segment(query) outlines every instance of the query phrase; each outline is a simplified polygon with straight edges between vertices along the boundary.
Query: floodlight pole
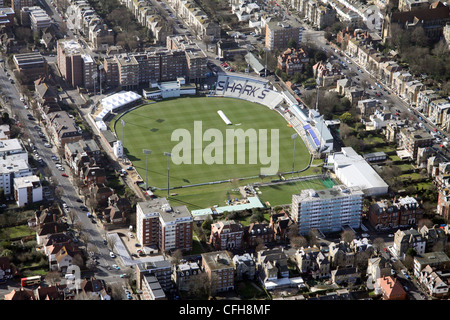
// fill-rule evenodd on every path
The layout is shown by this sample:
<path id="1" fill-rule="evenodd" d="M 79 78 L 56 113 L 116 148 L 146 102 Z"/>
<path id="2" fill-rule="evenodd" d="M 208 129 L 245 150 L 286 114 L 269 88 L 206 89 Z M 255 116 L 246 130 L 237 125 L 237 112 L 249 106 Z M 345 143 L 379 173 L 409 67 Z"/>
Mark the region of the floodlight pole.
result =
<path id="1" fill-rule="evenodd" d="M 295 147 L 296 139 L 298 136 L 298 134 L 296 133 L 291 136 L 292 141 L 293 140 L 294 140 L 293 157 L 292 175 L 292 178 L 294 178 L 294 174 L 295 162 Z"/>
<path id="2" fill-rule="evenodd" d="M 167 156 L 167 200 L 169 197 L 169 188 L 170 190 L 169 183 L 169 167 L 170 159 L 172 156 L 172 154 L 167 152 L 164 152 L 164 155 Z"/>
<path id="3" fill-rule="evenodd" d="M 153 150 L 143 149 L 143 152 L 146 156 L 146 191 L 148 188 L 148 155 L 151 155 L 152 151 Z"/>

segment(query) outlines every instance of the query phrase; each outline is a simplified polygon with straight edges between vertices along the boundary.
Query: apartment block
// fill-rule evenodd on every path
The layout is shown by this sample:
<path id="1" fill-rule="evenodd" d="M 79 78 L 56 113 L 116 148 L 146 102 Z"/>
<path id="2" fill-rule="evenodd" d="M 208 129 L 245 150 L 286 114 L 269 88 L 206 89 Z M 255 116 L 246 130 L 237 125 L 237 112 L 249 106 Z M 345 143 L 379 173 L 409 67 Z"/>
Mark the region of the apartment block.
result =
<path id="1" fill-rule="evenodd" d="M 170 250 L 175 250 L 188 251 L 192 250 L 192 231 L 193 217 L 185 206 L 171 207 L 168 201 L 164 198 L 157 198 L 144 202 L 137 203 L 136 210 L 137 240 L 144 246 L 156 246 L 163 252 Z"/>
<path id="2" fill-rule="evenodd" d="M 14 178 L 29 176 L 33 174 L 31 169 L 28 163 L 28 159 L 24 159 L 19 155 L 12 155 L 6 156 L 6 155 L 0 158 L 0 188 L 4 190 L 4 195 L 7 197 L 13 193 L 13 182 Z"/>
<path id="3" fill-rule="evenodd" d="M 208 274 L 209 280 L 212 285 L 212 292 L 222 292 L 234 289 L 234 277 L 235 265 L 228 251 L 216 251 L 214 252 L 202 253 L 202 266 L 206 274 Z"/>
<path id="4" fill-rule="evenodd" d="M 14 12 L 20 12 L 23 7 L 29 7 L 34 6 L 35 2 L 34 0 L 11 0 L 11 6 L 14 10 Z"/>
<path id="5" fill-rule="evenodd" d="M 31 53 L 16 54 L 13 59 L 15 67 L 18 71 L 20 75 L 22 82 L 29 83 L 38 79 L 39 78 L 44 77 L 48 75 L 48 67 L 46 59 L 38 52 L 33 52 Z"/>
<path id="6" fill-rule="evenodd" d="M 13 8 L 4 7 L 0 7 L 0 26 L 4 26 L 9 27 L 14 25 L 14 20 L 15 12 Z"/>
<path id="7" fill-rule="evenodd" d="M 27 6 L 21 8 L 20 12 L 22 24 L 26 26 L 30 26 L 34 33 L 38 33 L 41 30 L 45 28 L 50 27 L 51 24 L 51 20 L 47 13 L 39 6 L 33 6 L 27 7 Z"/>
<path id="8" fill-rule="evenodd" d="M 145 292 L 144 287 L 147 286 L 148 291 L 147 293 L 150 301 L 157 296 L 162 298 L 162 294 L 157 294 L 153 293 L 153 298 L 149 298 L 152 296 L 151 291 L 156 288 L 165 292 L 168 292 L 173 286 L 171 279 L 172 271 L 172 266 L 170 261 L 165 257 L 161 255 L 153 256 L 153 257 L 144 263 L 140 263 L 136 265 L 136 275 L 137 287 Z M 152 276 L 156 279 L 152 279 L 150 283 L 158 283 L 154 286 L 148 286 L 148 279 L 144 279 L 149 276 Z"/>
<path id="9" fill-rule="evenodd" d="M 266 24 L 266 30 L 265 47 L 270 50 L 279 49 L 286 49 L 290 40 L 294 40 L 297 44 L 301 44 L 302 38 L 303 27 L 301 27 L 299 23 L 291 21 L 271 21 Z"/>
<path id="10" fill-rule="evenodd" d="M 400 130 L 399 138 L 399 146 L 404 148 L 410 155 L 413 160 L 417 159 L 418 149 L 425 147 L 430 147 L 433 145 L 434 137 L 424 129 L 418 129 L 407 127 Z"/>
<path id="11" fill-rule="evenodd" d="M 57 41 L 57 64 L 61 74 L 68 84 L 75 88 L 78 87 L 83 87 L 89 89 L 94 89 L 94 78 L 97 71 L 96 64 L 92 57 L 87 54 L 76 40 L 72 39 L 62 39 Z"/>
<path id="12" fill-rule="evenodd" d="M 436 252 L 421 253 L 414 257 L 414 275 L 419 278 L 421 273 L 425 267 L 430 267 L 436 270 L 444 271 L 448 272 L 450 269 L 450 259 L 445 252 L 441 251 L 434 251 Z"/>
<path id="13" fill-rule="evenodd" d="M 116 61 L 114 56 L 108 56 L 104 58 L 103 67 L 104 65 L 104 76 L 105 74 L 104 80 L 107 87 L 115 87 L 119 86 L 120 83 L 119 78 L 119 71 L 118 64 Z"/>
<path id="14" fill-rule="evenodd" d="M 207 66 L 207 56 L 199 46 L 195 43 L 185 36 L 173 36 L 171 37 L 167 37 L 167 48 L 171 50 L 184 50 L 186 54 L 186 75 L 188 81 L 194 81 L 206 78 Z"/>
<path id="15" fill-rule="evenodd" d="M 41 183 L 39 177 L 35 175 L 31 175 L 33 176 L 29 176 L 14 178 L 14 197 L 16 201 L 18 206 L 20 207 L 44 200 L 43 199 L 43 192 Z"/>
<path id="16" fill-rule="evenodd" d="M 134 56 L 124 55 L 115 55 L 115 60 L 118 66 L 118 70 L 119 82 L 122 89 L 129 90 L 137 89 L 139 84 L 139 65 Z"/>
<path id="17" fill-rule="evenodd" d="M 306 235 L 312 229 L 317 229 L 324 233 L 340 231 L 345 226 L 350 226 L 353 228 L 359 228 L 361 224 L 362 206 L 364 193 L 358 188 L 349 188 L 342 185 L 324 190 L 317 190 L 310 189 L 304 190 L 299 194 L 292 195 L 291 217 L 298 226 L 299 235 Z"/>

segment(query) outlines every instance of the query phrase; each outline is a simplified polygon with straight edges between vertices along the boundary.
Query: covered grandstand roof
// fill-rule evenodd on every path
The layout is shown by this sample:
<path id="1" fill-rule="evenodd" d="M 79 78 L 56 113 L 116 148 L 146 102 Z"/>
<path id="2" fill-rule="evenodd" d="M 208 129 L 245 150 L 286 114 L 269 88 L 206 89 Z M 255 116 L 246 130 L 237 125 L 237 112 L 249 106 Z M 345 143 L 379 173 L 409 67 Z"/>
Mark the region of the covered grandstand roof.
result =
<path id="1" fill-rule="evenodd" d="M 112 111 L 114 111 L 119 108 L 130 103 L 138 100 L 142 98 L 142 96 L 134 92 L 130 91 L 121 91 L 105 98 L 101 100 L 101 106 L 103 110 Z"/>

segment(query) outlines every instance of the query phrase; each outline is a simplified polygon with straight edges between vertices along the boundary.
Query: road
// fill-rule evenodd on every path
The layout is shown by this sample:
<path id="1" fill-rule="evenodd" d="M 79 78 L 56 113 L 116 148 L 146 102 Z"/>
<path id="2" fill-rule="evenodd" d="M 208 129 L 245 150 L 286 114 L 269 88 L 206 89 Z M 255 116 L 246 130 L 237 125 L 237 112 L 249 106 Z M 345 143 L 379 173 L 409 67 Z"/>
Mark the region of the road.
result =
<path id="1" fill-rule="evenodd" d="M 80 209 L 82 201 L 75 188 L 70 177 L 71 173 L 67 165 L 62 162 L 65 169 L 64 171 L 57 170 L 55 163 L 52 159 L 52 155 L 59 157 L 55 146 L 48 148 L 44 146 L 44 141 L 38 136 L 38 130 L 47 133 L 43 125 L 28 119 L 27 114 L 32 112 L 24 107 L 24 102 L 20 101 L 20 96 L 16 84 L 11 83 L 5 71 L 1 67 L 0 72 L 0 82 L 3 93 L 7 95 L 8 99 L 6 106 L 10 113 L 18 122 L 24 133 L 32 142 L 36 146 L 36 150 L 44 162 L 44 166 L 39 166 L 37 174 L 41 173 L 46 180 L 52 179 L 54 184 L 61 192 L 61 202 L 65 202 L 71 210 L 76 212 L 76 220 L 80 222 L 82 233 L 87 235 L 89 239 L 87 249 L 94 251 L 99 258 L 100 263 L 95 277 L 109 281 L 123 281 L 119 276 L 124 270 L 108 270 L 107 267 L 113 264 L 119 264 L 117 260 L 109 256 L 109 248 L 103 242 L 104 232 L 87 217 L 86 213 Z M 62 176 L 63 173 L 69 174 L 69 177 Z M 46 134 L 48 141 L 51 141 L 50 137 Z M 8 70 L 7 72 L 12 75 L 13 73 Z"/>

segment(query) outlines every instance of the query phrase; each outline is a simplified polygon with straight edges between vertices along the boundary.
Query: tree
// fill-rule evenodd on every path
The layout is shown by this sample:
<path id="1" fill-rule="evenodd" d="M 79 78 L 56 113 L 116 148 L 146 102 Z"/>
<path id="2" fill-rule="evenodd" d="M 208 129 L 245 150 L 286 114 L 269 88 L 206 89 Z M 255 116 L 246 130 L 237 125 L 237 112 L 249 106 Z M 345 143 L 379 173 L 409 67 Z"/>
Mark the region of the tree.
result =
<path id="1" fill-rule="evenodd" d="M 346 112 L 342 114 L 339 118 L 339 120 L 343 123 L 348 124 L 353 123 L 355 119 L 354 118 L 352 114 L 348 112 Z"/>
<path id="2" fill-rule="evenodd" d="M 182 259 L 183 257 L 182 251 L 179 249 L 178 249 L 174 251 L 171 256 L 171 261 L 173 265 L 178 265 Z"/>
<path id="3" fill-rule="evenodd" d="M 374 239 L 372 244 L 374 248 L 378 253 L 382 251 L 385 247 L 385 243 L 383 238 L 382 238 L 379 237 Z"/>
<path id="4" fill-rule="evenodd" d="M 308 242 L 306 238 L 302 236 L 295 236 L 290 239 L 290 244 L 292 248 L 298 249 L 307 246 Z"/>
<path id="5" fill-rule="evenodd" d="M 413 248 L 409 248 L 408 250 L 407 248 L 406 255 L 409 256 L 413 257 L 417 255 L 417 251 Z"/>
<path id="6" fill-rule="evenodd" d="M 48 282 L 52 285 L 54 285 L 60 282 L 61 280 L 61 276 L 60 272 L 56 271 L 51 271 L 47 273 L 45 277 L 46 282 Z"/>
<path id="7" fill-rule="evenodd" d="M 355 238 L 355 233 L 353 231 L 349 230 L 346 230 L 341 233 L 341 240 L 347 243 L 351 243 Z"/>
<path id="8" fill-rule="evenodd" d="M 287 46 L 289 48 L 296 49 L 298 44 L 295 40 L 291 38 L 292 39 L 289 39 Z"/>
<path id="9" fill-rule="evenodd" d="M 322 51 L 317 51 L 314 55 L 314 60 L 316 63 L 320 61 L 322 61 L 322 62 L 327 60 L 327 58 L 326 54 Z"/>
<path id="10" fill-rule="evenodd" d="M 347 126 L 349 125 L 345 123 L 341 123 L 339 129 L 341 139 L 345 139 L 349 137 L 352 132 L 352 130 L 350 126 Z"/>
<path id="11" fill-rule="evenodd" d="M 320 235 L 320 233 L 317 229 L 313 228 L 309 230 L 308 237 L 309 245 L 311 246 L 316 245 L 318 243 L 318 239 Z"/>

